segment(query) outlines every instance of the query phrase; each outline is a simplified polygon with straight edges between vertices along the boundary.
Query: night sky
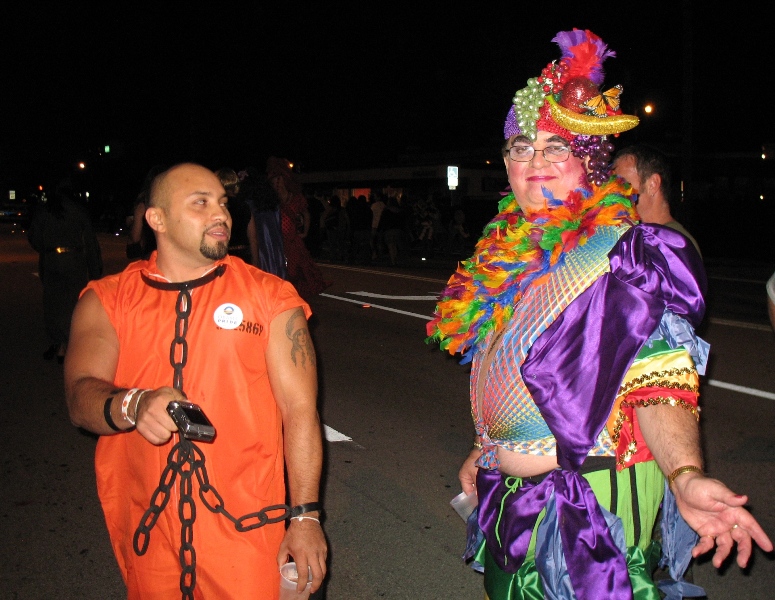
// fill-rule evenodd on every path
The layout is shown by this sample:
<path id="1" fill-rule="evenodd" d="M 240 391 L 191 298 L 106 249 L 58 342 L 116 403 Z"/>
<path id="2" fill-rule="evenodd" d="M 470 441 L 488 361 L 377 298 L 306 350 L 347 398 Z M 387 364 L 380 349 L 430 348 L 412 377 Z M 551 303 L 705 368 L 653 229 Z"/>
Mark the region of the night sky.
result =
<path id="1" fill-rule="evenodd" d="M 147 169 L 156 164 L 192 158 L 210 167 L 263 165 L 268 155 L 286 156 L 307 170 L 389 165 L 408 152 L 440 152 L 500 146 L 503 121 L 514 93 L 560 53 L 552 39 L 558 31 L 586 27 L 601 37 L 618 56 L 605 62 L 605 88 L 623 84 L 622 107 L 629 114 L 650 100 L 657 110 L 640 128 L 642 137 L 678 141 L 690 106 L 693 146 L 756 153 L 764 142 L 775 142 L 771 103 L 768 18 L 761 8 L 734 13 L 730 3 L 723 14 L 714 14 L 705 3 L 669 2 L 555 2 L 533 3 L 502 2 L 470 3 L 455 11 L 449 3 L 415 3 L 415 10 L 380 8 L 369 2 L 355 12 L 336 4 L 252 3 L 212 3 L 205 9 L 130 6 L 63 3 L 41 6 L 30 2 L 5 11 L 0 58 L 2 69 L 0 181 L 6 187 L 59 176 L 79 160 L 95 160 L 99 148 L 111 144 L 114 175 L 138 188 Z M 627 144 L 626 132 L 616 146 Z M 683 60 L 689 47 L 692 61 Z M 688 89 L 692 102 L 683 102 Z"/>

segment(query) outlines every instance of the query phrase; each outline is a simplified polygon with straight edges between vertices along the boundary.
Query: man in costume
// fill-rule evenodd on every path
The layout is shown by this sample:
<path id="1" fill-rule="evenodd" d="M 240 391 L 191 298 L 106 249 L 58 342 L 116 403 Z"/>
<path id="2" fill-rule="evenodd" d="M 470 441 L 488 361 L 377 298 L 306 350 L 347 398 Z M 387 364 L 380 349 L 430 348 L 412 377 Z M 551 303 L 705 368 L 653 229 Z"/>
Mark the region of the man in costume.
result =
<path id="1" fill-rule="evenodd" d="M 133 262 L 122 272 L 88 284 L 72 317 L 71 344 L 65 364 L 65 390 L 72 423 L 100 435 L 96 452 L 97 486 L 112 544 L 130 598 L 183 598 L 268 599 L 279 597 L 279 567 L 293 557 L 301 573 L 311 572 L 313 592 L 320 586 L 326 571 L 327 546 L 320 524 L 319 486 L 322 461 L 322 438 L 317 406 L 316 358 L 307 327 L 310 309 L 291 284 L 227 254 L 231 224 L 224 189 L 214 172 L 195 164 L 179 164 L 154 178 L 146 217 L 156 236 L 157 249 L 148 260 Z M 186 401 L 199 405 L 217 432 L 212 442 L 193 442 L 182 437 L 166 409 L 171 401 Z M 288 496 L 283 477 L 287 467 Z"/>
<path id="2" fill-rule="evenodd" d="M 661 224 L 680 232 L 690 240 L 700 254 L 700 249 L 696 240 L 683 225 L 674 218 L 671 212 L 671 172 L 667 157 L 660 150 L 645 144 L 634 144 L 617 151 L 613 163 L 612 172 L 621 177 L 632 186 L 637 195 L 636 208 L 640 222 Z"/>
<path id="3" fill-rule="evenodd" d="M 704 474 L 699 442 L 698 375 L 704 372 L 709 347 L 693 333 L 704 313 L 705 276 L 700 256 L 686 237 L 662 225 L 638 223 L 630 185 L 608 173 L 612 145 L 607 138 L 636 126 L 638 118 L 620 113 L 618 86 L 601 93 L 603 60 L 614 55 L 593 32 L 574 29 L 554 37 L 563 54 L 517 92 L 505 123 L 503 154 L 511 192 L 500 201 L 499 212 L 486 226 L 472 258 L 461 263 L 443 291 L 427 331 L 431 342 L 471 363 L 470 395 L 477 437 L 458 475 L 465 493 L 477 492 L 479 506 L 469 521 L 469 539 L 464 557 L 484 572 L 486 598 L 576 598 L 580 600 L 660 598 L 651 576 L 660 564 L 671 576 L 659 586 L 669 598 L 703 595 L 703 590 L 682 579 L 691 558 L 716 548 L 713 563 L 719 568 L 737 542 L 737 563 L 743 568 L 752 553 L 752 539 L 768 552 L 773 544 L 743 505 L 748 501 Z M 661 543 L 652 535 L 661 509 Z"/>

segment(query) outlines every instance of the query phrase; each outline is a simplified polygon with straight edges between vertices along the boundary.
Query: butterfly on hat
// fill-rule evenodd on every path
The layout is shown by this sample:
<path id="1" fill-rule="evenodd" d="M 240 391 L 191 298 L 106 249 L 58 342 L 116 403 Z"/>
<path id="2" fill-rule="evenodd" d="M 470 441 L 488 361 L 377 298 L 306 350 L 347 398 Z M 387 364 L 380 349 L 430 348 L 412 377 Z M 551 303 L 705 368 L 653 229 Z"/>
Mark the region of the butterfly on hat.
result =
<path id="1" fill-rule="evenodd" d="M 587 109 L 592 111 L 595 116 L 604 117 L 607 115 L 607 106 L 614 112 L 618 110 L 620 103 L 619 97 L 623 91 L 622 85 L 617 85 L 604 92 L 587 100 L 582 106 Z"/>

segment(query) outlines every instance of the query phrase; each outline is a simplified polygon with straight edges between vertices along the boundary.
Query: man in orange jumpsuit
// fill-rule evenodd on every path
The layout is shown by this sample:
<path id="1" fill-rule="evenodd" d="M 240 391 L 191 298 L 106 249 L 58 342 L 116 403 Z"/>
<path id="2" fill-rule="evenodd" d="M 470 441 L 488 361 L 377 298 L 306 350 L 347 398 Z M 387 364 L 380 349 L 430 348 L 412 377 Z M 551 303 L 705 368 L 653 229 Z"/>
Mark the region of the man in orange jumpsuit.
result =
<path id="1" fill-rule="evenodd" d="M 312 591 L 319 589 L 326 572 L 327 545 L 320 524 L 319 488 L 322 463 L 322 434 L 317 408 L 316 358 L 306 322 L 312 312 L 291 284 L 227 254 L 231 224 L 224 189 L 214 173 L 196 164 L 180 164 L 159 175 L 154 182 L 146 218 L 156 235 L 157 249 L 148 260 L 131 263 L 123 272 L 92 282 L 84 291 L 75 310 L 65 368 L 65 391 L 72 423 L 100 435 L 96 453 L 97 486 L 113 548 L 131 599 L 162 599 L 183 597 L 229 599 L 273 599 L 279 594 L 279 567 L 293 557 L 300 572 L 312 571 Z M 171 400 L 199 404 L 217 431 L 213 442 L 194 442 L 203 455 L 206 480 L 220 495 L 220 502 L 209 492 L 207 504 L 200 499 L 201 470 L 189 479 L 194 487 L 182 485 L 183 474 L 170 484 L 163 474 L 180 433 L 166 409 Z M 267 511 L 269 523 L 240 532 L 226 516 L 210 509 L 220 505 L 235 519 L 287 501 L 293 508 L 287 530 L 280 513 Z M 146 550 L 138 555 L 136 533 L 150 506 L 159 514 L 145 534 Z M 180 505 L 185 520 L 196 519 L 182 531 Z"/>

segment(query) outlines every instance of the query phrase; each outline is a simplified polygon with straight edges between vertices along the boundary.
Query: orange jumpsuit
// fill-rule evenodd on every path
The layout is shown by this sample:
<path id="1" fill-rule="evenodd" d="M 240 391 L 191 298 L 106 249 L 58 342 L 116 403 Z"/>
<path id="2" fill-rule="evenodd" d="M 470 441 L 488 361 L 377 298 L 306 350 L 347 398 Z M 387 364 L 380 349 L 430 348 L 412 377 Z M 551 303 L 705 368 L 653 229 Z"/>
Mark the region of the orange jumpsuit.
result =
<path id="1" fill-rule="evenodd" d="M 188 352 L 183 374 L 183 390 L 190 401 L 200 405 L 217 431 L 213 443 L 196 442 L 205 455 L 208 479 L 221 495 L 226 510 L 236 518 L 285 501 L 282 419 L 269 383 L 265 359 L 271 321 L 277 314 L 294 307 L 302 307 L 308 319 L 312 311 L 289 283 L 228 256 L 218 263 L 227 265 L 224 275 L 193 290 L 187 336 Z M 98 491 L 113 547 L 131 599 L 180 599 L 180 521 L 178 515 L 179 477 L 175 481 L 168 504 L 151 532 L 147 553 L 136 556 L 132 539 L 167 463 L 167 456 L 178 435 L 162 446 L 154 446 L 135 431 L 99 438 L 95 457 Z M 91 282 L 86 289 L 95 290 L 121 342 L 115 385 L 124 388 L 157 388 L 174 384 L 169 352 L 175 333 L 177 292 L 155 289 L 141 280 L 141 272 L 158 275 L 155 252 L 148 261 L 133 262 L 121 273 Z M 192 538 L 196 554 L 196 599 L 277 599 L 279 585 L 277 555 L 285 528 L 282 522 L 239 533 L 230 520 L 207 509 L 199 497 L 199 485 L 194 476 L 192 490 L 197 509 Z"/>

